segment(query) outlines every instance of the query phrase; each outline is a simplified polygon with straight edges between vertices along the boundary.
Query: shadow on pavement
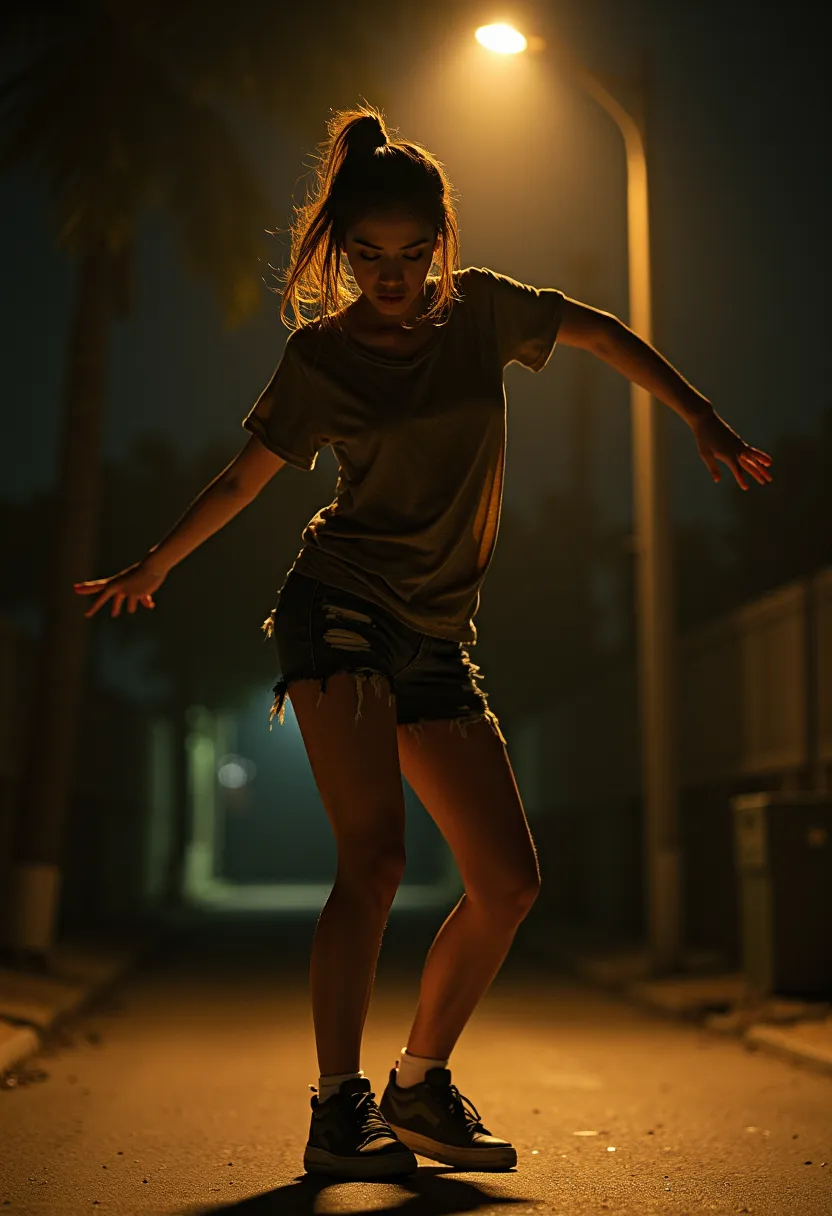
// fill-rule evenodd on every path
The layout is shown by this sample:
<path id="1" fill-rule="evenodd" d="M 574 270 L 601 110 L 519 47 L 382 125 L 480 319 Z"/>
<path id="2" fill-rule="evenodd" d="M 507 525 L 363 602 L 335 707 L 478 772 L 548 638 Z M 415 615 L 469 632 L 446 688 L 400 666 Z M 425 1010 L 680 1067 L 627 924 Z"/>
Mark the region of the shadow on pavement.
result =
<path id="1" fill-rule="evenodd" d="M 398 1189 L 388 1206 L 354 1206 L 345 1204 L 343 1209 L 353 1216 L 386 1216 L 452 1216 L 456 1213 L 476 1212 L 479 1208 L 540 1202 L 526 1197 L 501 1196 L 475 1183 L 457 1178 L 445 1166 L 419 1167 L 418 1173 L 404 1180 L 388 1180 L 382 1183 L 352 1181 L 326 1178 L 322 1176 L 301 1175 L 295 1183 L 248 1199 L 211 1205 L 190 1206 L 180 1209 L 179 1216 L 207 1216 L 212 1213 L 237 1213 L 244 1216 L 311 1216 L 318 1210 L 319 1196 L 332 1186 L 394 1186 Z M 500 1175 L 517 1173 L 512 1171 L 500 1171 Z"/>

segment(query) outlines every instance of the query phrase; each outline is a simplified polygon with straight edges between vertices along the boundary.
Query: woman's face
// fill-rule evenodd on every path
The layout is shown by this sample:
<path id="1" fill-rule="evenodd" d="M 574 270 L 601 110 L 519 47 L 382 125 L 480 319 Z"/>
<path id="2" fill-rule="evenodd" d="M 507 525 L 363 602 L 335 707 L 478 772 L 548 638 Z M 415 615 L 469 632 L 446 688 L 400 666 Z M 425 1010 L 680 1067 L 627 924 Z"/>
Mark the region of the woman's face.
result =
<path id="1" fill-rule="evenodd" d="M 424 303 L 423 288 L 433 258 L 437 233 L 432 225 L 405 212 L 395 211 L 377 215 L 368 215 L 347 230 L 344 248 L 355 280 L 363 296 L 381 318 L 395 324 L 416 319 Z"/>

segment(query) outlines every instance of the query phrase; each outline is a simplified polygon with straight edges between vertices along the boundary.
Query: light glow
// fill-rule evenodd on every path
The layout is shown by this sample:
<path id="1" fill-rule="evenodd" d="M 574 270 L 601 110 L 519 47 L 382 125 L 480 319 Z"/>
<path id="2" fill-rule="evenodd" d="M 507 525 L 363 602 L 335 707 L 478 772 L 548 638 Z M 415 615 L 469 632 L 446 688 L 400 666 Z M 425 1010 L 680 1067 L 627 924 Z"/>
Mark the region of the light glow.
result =
<path id="1" fill-rule="evenodd" d="M 501 23 L 481 27 L 476 30 L 475 36 L 480 45 L 493 52 L 501 54 L 515 54 L 523 52 L 527 47 L 527 40 L 521 33 L 508 24 Z"/>
<path id="2" fill-rule="evenodd" d="M 222 786 L 228 789 L 240 789 L 256 777 L 257 767 L 253 762 L 241 756 L 230 754 L 221 758 L 217 766 L 217 778 Z"/>

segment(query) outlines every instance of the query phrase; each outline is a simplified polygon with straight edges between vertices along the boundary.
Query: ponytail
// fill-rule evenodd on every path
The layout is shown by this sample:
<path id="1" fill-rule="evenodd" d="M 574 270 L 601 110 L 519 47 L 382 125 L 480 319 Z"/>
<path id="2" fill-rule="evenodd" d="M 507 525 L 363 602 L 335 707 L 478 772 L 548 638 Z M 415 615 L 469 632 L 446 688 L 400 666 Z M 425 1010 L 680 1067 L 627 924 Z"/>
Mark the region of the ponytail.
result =
<path id="1" fill-rule="evenodd" d="M 346 231 L 370 211 L 397 206 L 408 208 L 432 224 L 438 241 L 433 261 L 437 268 L 432 308 L 424 315 L 434 322 L 444 317 L 457 296 L 452 275 L 459 262 L 459 233 L 450 185 L 441 163 L 419 144 L 390 139 L 381 113 L 372 106 L 337 112 L 328 123 L 328 135 L 316 164 L 314 188 L 304 205 L 295 209 L 290 264 L 286 276 L 279 316 L 289 328 L 299 328 L 315 319 L 325 322 L 359 296 L 358 288 L 341 260 Z"/>

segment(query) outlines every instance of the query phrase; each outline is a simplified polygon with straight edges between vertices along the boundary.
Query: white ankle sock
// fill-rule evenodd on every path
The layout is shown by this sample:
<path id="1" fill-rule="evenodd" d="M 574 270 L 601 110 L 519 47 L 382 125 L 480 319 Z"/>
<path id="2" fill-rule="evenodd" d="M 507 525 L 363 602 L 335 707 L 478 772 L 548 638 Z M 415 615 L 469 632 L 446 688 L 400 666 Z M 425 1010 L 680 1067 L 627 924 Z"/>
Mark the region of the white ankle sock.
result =
<path id="1" fill-rule="evenodd" d="M 399 1087 L 410 1087 L 424 1081 L 428 1069 L 436 1067 L 447 1068 L 449 1060 L 423 1057 L 408 1053 L 407 1049 L 403 1048 L 396 1069 L 396 1082 Z"/>
<path id="2" fill-rule="evenodd" d="M 318 1085 L 318 1103 L 323 1102 L 338 1092 L 342 1082 L 352 1079 L 360 1079 L 364 1077 L 363 1069 L 361 1071 L 344 1074 L 323 1075 L 319 1076 Z"/>

